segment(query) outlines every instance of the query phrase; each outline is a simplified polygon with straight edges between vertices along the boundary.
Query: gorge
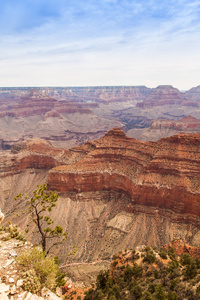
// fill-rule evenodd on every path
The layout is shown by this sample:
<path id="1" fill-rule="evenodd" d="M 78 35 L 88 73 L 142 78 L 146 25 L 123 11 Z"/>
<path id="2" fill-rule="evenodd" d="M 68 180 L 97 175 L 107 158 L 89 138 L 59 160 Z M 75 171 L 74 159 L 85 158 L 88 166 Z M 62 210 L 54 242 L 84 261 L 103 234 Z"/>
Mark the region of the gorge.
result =
<path id="1" fill-rule="evenodd" d="M 198 246 L 200 239 L 199 227 L 200 223 L 199 213 L 200 209 L 200 134 L 180 134 L 153 142 L 142 142 L 128 137 L 120 128 L 116 127 L 108 132 L 101 138 L 70 149 L 64 149 L 53 147 L 50 142 L 39 139 L 33 139 L 16 144 L 8 151 L 2 153 L 0 159 L 0 186 L 1 208 L 5 216 L 5 222 L 9 220 L 23 227 L 28 223 L 28 215 L 18 219 L 13 213 L 21 211 L 25 206 L 24 202 L 16 202 L 12 199 L 20 192 L 30 195 L 37 185 L 46 182 L 50 190 L 56 190 L 59 194 L 59 200 L 53 215 L 55 222 L 59 223 L 69 235 L 67 241 L 61 246 L 57 250 L 61 258 L 61 263 L 65 269 L 78 280 L 90 280 L 92 274 L 107 266 L 113 254 L 127 248 L 133 248 L 142 244 L 160 246 L 170 242 L 175 238 L 182 238 L 192 245 Z M 70 252 L 72 245 L 76 245 L 77 253 L 72 257 L 66 257 L 66 253 Z M 36 235 L 33 240 L 37 241 Z"/>

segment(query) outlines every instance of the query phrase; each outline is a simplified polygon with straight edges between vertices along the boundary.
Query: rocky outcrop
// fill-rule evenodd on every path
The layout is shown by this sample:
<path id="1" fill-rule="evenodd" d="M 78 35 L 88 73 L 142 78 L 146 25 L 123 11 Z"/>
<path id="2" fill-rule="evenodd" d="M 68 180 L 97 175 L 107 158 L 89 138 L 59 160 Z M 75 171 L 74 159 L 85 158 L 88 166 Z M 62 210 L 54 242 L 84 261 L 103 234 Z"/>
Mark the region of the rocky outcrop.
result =
<path id="1" fill-rule="evenodd" d="M 144 86 L 104 86 L 100 87 L 96 86 L 98 87 L 76 87 L 72 88 L 72 91 L 77 95 L 83 99 L 87 101 L 89 100 L 95 102 L 101 103 L 120 102 L 126 101 L 140 100 L 144 99 L 151 91 L 151 89 Z"/>
<path id="2" fill-rule="evenodd" d="M 1 208 L 0 211 L 0 224 L 2 222 L 5 216 L 4 215 L 1 211 Z"/>
<path id="3" fill-rule="evenodd" d="M 31 139 L 33 140 L 28 140 L 14 145 L 9 153 L 1 153 L 0 158 L 0 177 L 4 177 L 6 176 L 15 174 L 27 169 L 43 169 L 48 170 L 62 164 L 66 162 L 64 158 L 67 152 L 67 150 L 55 148 L 47 141 L 39 139 Z"/>
<path id="4" fill-rule="evenodd" d="M 186 116 L 182 118 L 177 120 L 171 119 L 172 120 L 166 119 L 158 119 L 151 121 L 149 128 L 139 129 L 132 129 L 127 132 L 127 135 L 130 137 L 136 138 L 142 141 L 157 141 L 162 138 L 171 136 L 176 135 L 180 133 L 200 133 L 200 120 L 191 116 Z"/>
<path id="5" fill-rule="evenodd" d="M 85 157 L 76 158 L 77 162 L 64 166 L 59 166 L 49 171 L 48 182 L 49 188 L 61 192 L 78 192 L 76 193 L 95 191 L 110 190 L 119 191 L 128 195 L 131 200 L 131 206 L 127 207 L 127 211 L 135 211 L 136 206 L 155 207 L 159 210 L 168 210 L 177 214 L 174 220 L 185 222 L 191 222 L 199 227 L 200 203 L 200 134 L 178 135 L 155 142 L 142 142 L 126 137 L 123 131 L 119 128 L 115 128 L 107 133 L 104 137 L 96 141 L 86 143 L 92 148 Z M 79 156 L 77 147 L 77 157 Z"/>
<path id="6" fill-rule="evenodd" d="M 188 244 L 182 240 L 180 239 L 174 239 L 171 243 L 165 246 L 168 250 L 170 247 L 174 248 L 176 254 L 180 256 L 184 253 L 190 254 L 192 257 L 200 259 L 200 248 L 198 247 L 194 247 Z"/>
<path id="7" fill-rule="evenodd" d="M 96 270 L 92 276 L 99 272 L 100 268 L 104 268 L 109 264 L 110 258 L 113 254 L 126 248 L 133 248 L 142 244 L 159 246 L 168 243 L 174 238 L 182 238 L 193 245 L 198 246 L 200 241 L 199 222 L 200 187 L 199 182 L 200 138 L 199 134 L 178 135 L 155 142 L 142 142 L 127 137 L 120 128 L 113 128 L 103 138 L 66 150 L 53 147 L 49 142 L 40 140 L 31 140 L 14 145 L 11 151 L 4 152 L 0 157 L 0 190 L 1 208 L 5 215 L 5 221 L 10 220 L 23 228 L 27 225 L 28 219 L 25 215 L 19 219 L 12 212 L 25 211 L 26 201 L 12 201 L 17 194 L 22 193 L 31 196 L 33 190 L 37 189 L 37 185 L 47 182 L 50 189 L 59 191 L 59 199 L 52 215 L 53 222 L 62 226 L 65 232 L 69 233 L 68 239 L 56 250 L 60 257 L 63 268 L 69 275 L 73 274 L 75 279 L 86 282 L 91 278 L 91 270 Z M 78 249 L 77 253 L 66 260 L 66 253 L 70 253 L 74 244 Z M 32 242 L 37 243 L 39 238 L 34 234 Z"/>
<path id="8" fill-rule="evenodd" d="M 186 101 L 186 105 L 188 105 L 186 100 L 188 99 L 184 98 L 182 93 L 177 89 L 169 85 L 161 85 L 154 89 L 153 89 L 151 93 L 145 98 L 143 102 L 137 103 L 137 107 L 141 107 L 141 108 L 158 106 L 169 105 L 184 105 Z"/>
<path id="9" fill-rule="evenodd" d="M 199 102 L 200 100 L 200 85 L 196 87 L 194 87 L 192 88 L 185 93 L 185 94 L 187 98 L 192 100 L 193 101 Z"/>
<path id="10" fill-rule="evenodd" d="M 154 129 L 160 130 L 164 129 L 180 131 L 196 131 L 194 132 L 200 131 L 200 120 L 190 116 L 185 116 L 187 117 L 182 118 L 179 120 L 160 120 L 162 119 L 157 120 L 153 120 L 150 125 L 149 130 L 156 130 Z"/>

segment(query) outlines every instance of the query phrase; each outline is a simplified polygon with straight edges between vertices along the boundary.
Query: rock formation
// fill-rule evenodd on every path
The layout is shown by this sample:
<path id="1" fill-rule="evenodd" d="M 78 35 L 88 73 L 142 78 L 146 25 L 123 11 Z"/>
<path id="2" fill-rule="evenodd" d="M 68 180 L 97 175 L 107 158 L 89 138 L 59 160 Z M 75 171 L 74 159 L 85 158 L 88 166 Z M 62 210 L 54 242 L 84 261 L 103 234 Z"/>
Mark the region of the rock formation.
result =
<path id="1" fill-rule="evenodd" d="M 138 210 L 137 205 L 155 208 L 163 215 L 163 209 L 177 214 L 175 217 L 172 213 L 172 219 L 185 222 L 190 222 L 199 227 L 200 201 L 200 188 L 199 184 L 200 180 L 200 134 L 179 135 L 164 139 L 157 142 L 149 142 L 145 143 L 126 137 L 125 133 L 119 128 L 115 128 L 110 131 L 102 138 L 96 141 L 89 142 L 84 146 L 91 149 L 86 156 L 75 163 L 68 165 L 56 167 L 49 171 L 48 182 L 49 188 L 63 193 L 71 191 L 81 193 L 95 191 L 112 190 L 124 193 L 131 199 L 131 205 L 127 206 L 127 211 L 134 212 Z"/>
<path id="2" fill-rule="evenodd" d="M 186 243 L 180 239 L 174 239 L 171 243 L 165 246 L 168 250 L 170 247 L 174 248 L 176 254 L 180 256 L 184 253 L 190 254 L 193 258 L 197 258 L 200 259 L 200 248 L 198 247 L 194 247 Z"/>
<path id="3" fill-rule="evenodd" d="M 165 128 L 174 130 L 179 131 L 200 131 L 200 120 L 190 116 L 187 116 L 179 120 L 156 120 L 152 121 L 149 129 L 161 129 Z"/>
<path id="4" fill-rule="evenodd" d="M 4 215 L 1 211 L 1 208 L 0 211 L 0 224 L 2 222 L 5 216 Z"/>
<path id="5" fill-rule="evenodd" d="M 133 129 L 128 131 L 127 134 L 129 137 L 133 137 L 138 139 L 142 141 L 157 141 L 163 137 L 167 137 L 181 133 L 200 133 L 200 120 L 197 119 L 191 116 L 186 116 L 178 120 L 157 119 L 152 121 L 149 127 L 150 128 L 145 128 L 141 130 Z"/>
<path id="6" fill-rule="evenodd" d="M 13 201 L 14 197 L 20 193 L 31 195 L 33 190 L 37 188 L 37 184 L 48 183 L 49 189 L 59 191 L 59 199 L 52 217 L 69 235 L 65 243 L 55 251 L 60 255 L 63 268 L 76 279 L 87 281 L 92 272 L 96 272 L 108 266 L 111 255 L 126 248 L 133 248 L 142 244 L 159 246 L 170 242 L 175 238 L 185 239 L 187 243 L 198 246 L 200 241 L 199 221 L 200 205 L 200 134 L 182 134 L 162 139 L 157 142 L 143 142 L 127 137 L 119 127 L 108 132 L 101 138 L 67 150 L 53 147 L 50 142 L 35 139 L 15 144 L 10 151 L 3 152 L 0 156 L 0 192 L 1 208 L 5 215 L 5 223 L 8 219 L 23 228 L 28 222 L 27 216 L 16 218 L 13 212 L 23 211 L 27 204 L 22 201 Z M 66 260 L 66 253 L 70 253 L 74 244 L 78 250 L 76 254 Z M 37 242 L 37 236 L 33 235 L 33 243 Z"/>
<path id="7" fill-rule="evenodd" d="M 124 131 L 135 129 L 137 132 L 131 132 L 129 136 L 138 138 L 142 140 L 148 140 L 148 134 L 142 137 L 139 131 L 144 128 L 148 128 L 153 120 L 159 119 L 172 120 L 177 120 L 188 115 L 199 119 L 200 111 L 200 107 L 199 103 L 200 99 L 199 86 L 186 92 L 181 92 L 177 89 L 171 86 L 164 85 L 152 89 L 142 86 L 69 87 L 4 88 L 0 88 L 0 149 L 5 150 L 9 149 L 14 144 L 20 141 L 31 138 L 41 138 L 52 141 L 58 147 L 70 148 L 74 146 L 82 144 L 89 140 L 97 139 L 103 136 L 107 131 L 116 126 L 123 128 Z M 168 135 L 164 129 L 160 134 L 158 138 L 176 134 L 173 130 L 168 131 Z"/>
<path id="8" fill-rule="evenodd" d="M 106 119 L 93 113 L 90 108 L 96 108 L 98 105 L 94 103 L 90 105 L 86 103 L 76 102 L 70 98 L 70 101 L 62 100 L 59 101 L 48 96 L 46 92 L 41 93 L 41 92 L 35 89 L 31 89 L 28 93 L 22 95 L 22 97 L 14 102 L 0 102 L 0 106 L 1 110 L 0 115 L 0 145 L 3 150 L 9 149 L 14 144 L 20 141 L 31 138 L 41 138 L 52 141 L 59 146 L 63 145 L 67 148 L 83 143 L 87 140 L 98 138 L 114 126 L 118 125 L 124 127 L 124 125 L 118 121 Z"/>
<path id="9" fill-rule="evenodd" d="M 137 104 L 138 107 L 150 107 L 168 105 L 173 105 L 177 104 L 182 105 L 188 105 L 187 99 L 181 94 L 179 90 L 169 85 L 162 85 L 152 90 L 152 91 L 144 100 L 143 102 Z M 196 105 L 197 103 L 193 104 Z"/>
<path id="10" fill-rule="evenodd" d="M 195 101 L 199 102 L 200 100 L 200 85 L 196 87 L 194 87 L 192 88 L 185 93 L 186 97 L 191 100 L 194 101 Z"/>

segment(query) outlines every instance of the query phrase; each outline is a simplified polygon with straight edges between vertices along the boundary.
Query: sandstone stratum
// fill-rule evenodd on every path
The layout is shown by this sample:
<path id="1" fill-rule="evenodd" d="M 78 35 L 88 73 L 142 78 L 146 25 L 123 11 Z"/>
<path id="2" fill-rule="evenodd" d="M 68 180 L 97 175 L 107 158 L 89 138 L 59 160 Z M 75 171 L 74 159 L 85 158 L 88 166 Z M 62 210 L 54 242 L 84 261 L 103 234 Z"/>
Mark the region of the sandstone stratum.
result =
<path id="1" fill-rule="evenodd" d="M 126 137 L 125 133 L 119 128 L 115 128 L 110 131 L 102 138 L 96 141 L 88 142 L 83 146 L 86 156 L 75 163 L 67 166 L 59 166 L 49 171 L 48 180 L 49 189 L 65 192 L 74 191 L 78 193 L 85 192 L 108 190 L 112 190 L 121 192 L 127 195 L 130 199 L 130 204 L 127 208 L 127 211 L 136 211 L 135 205 L 141 205 L 170 210 L 179 214 L 177 220 L 184 221 L 188 221 L 199 227 L 200 201 L 200 134 L 177 135 L 157 142 L 142 142 Z M 82 151 L 81 147 L 76 150 Z"/>
<path id="2" fill-rule="evenodd" d="M 27 205 L 22 200 L 17 202 L 12 199 L 19 193 L 31 195 L 32 191 L 37 188 L 37 184 L 47 183 L 49 189 L 59 192 L 59 199 L 52 217 L 69 235 L 67 240 L 62 246 L 58 247 L 55 254 L 60 253 L 62 268 L 77 281 L 91 282 L 91 278 L 101 269 L 105 269 L 109 265 L 112 255 L 126 248 L 134 248 L 142 244 L 160 246 L 170 242 L 175 238 L 181 238 L 191 245 L 198 246 L 200 241 L 200 134 L 180 134 L 153 142 L 143 142 L 127 137 L 123 130 L 117 127 L 109 131 L 101 138 L 67 150 L 52 146 L 50 142 L 39 139 L 31 139 L 14 145 L 11 150 L 2 152 L 0 156 L 0 189 L 1 209 L 5 216 L 4 223 L 9 220 L 18 224 L 22 229 L 29 222 L 28 215 L 20 218 L 14 217 L 13 212 L 20 212 Z M 66 253 L 70 253 L 74 244 L 79 251 L 72 257 L 66 257 Z M 33 235 L 32 240 L 37 243 L 37 236 Z"/>

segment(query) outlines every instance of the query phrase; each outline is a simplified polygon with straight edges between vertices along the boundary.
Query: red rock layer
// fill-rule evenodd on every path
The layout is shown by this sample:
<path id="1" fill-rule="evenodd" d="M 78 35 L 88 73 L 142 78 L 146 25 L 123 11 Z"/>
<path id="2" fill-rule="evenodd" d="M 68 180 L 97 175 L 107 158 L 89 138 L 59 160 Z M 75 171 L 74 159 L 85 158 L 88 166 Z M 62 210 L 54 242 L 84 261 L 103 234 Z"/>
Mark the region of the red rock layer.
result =
<path id="1" fill-rule="evenodd" d="M 71 191 L 82 192 L 106 190 L 118 190 L 128 194 L 132 201 L 132 208 L 136 205 L 142 205 L 170 210 L 188 217 L 184 218 L 194 222 L 192 215 L 195 216 L 195 223 L 198 226 L 198 217 L 200 214 L 200 134 L 179 135 L 163 139 L 157 142 L 142 142 L 126 137 L 125 133 L 119 128 L 115 128 L 107 133 L 104 137 L 96 141 L 86 143 L 84 147 L 80 148 L 79 147 L 72 149 L 78 153 L 73 152 L 74 164 L 70 155 L 70 164 L 63 166 L 59 166 L 49 171 L 48 184 L 49 188 L 61 192 L 66 192 Z M 85 152 L 82 151 L 85 146 Z"/>
<path id="2" fill-rule="evenodd" d="M 6 153 L 6 154 L 2 153 L 0 157 L 0 177 L 5 176 L 12 175 L 26 169 L 32 168 L 35 169 L 44 169 L 48 170 L 61 164 L 65 163 L 65 156 L 68 151 L 54 148 L 49 142 L 42 140 L 38 139 L 34 139 L 16 144 L 12 148 L 10 154 Z"/>
<path id="3" fill-rule="evenodd" d="M 180 256 L 181 255 L 184 253 L 187 253 L 191 255 L 191 256 L 195 258 L 199 258 L 200 260 L 200 248 L 198 247 L 194 247 L 187 244 L 183 241 L 179 239 L 175 239 L 170 244 L 165 246 L 165 248 L 170 249 L 168 248 L 173 247 L 175 251 L 176 254 Z"/>

